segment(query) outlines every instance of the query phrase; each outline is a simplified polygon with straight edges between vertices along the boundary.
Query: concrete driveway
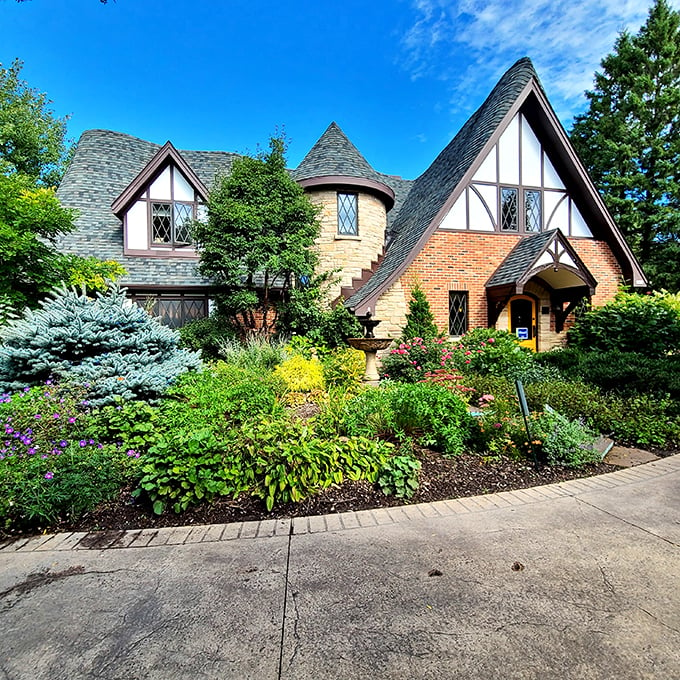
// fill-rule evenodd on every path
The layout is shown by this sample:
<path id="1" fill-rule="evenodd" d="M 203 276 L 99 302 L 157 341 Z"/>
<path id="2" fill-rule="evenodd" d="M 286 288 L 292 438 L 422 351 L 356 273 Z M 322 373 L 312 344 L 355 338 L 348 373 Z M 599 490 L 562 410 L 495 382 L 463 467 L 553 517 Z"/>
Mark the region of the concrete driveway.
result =
<path id="1" fill-rule="evenodd" d="M 0 678 L 15 680 L 106 679 L 171 679 L 442 678 L 680 678 L 680 455 L 607 475 L 530 490 L 402 508 L 304 519 L 89 536 L 64 534 L 11 543 L 0 550 Z"/>

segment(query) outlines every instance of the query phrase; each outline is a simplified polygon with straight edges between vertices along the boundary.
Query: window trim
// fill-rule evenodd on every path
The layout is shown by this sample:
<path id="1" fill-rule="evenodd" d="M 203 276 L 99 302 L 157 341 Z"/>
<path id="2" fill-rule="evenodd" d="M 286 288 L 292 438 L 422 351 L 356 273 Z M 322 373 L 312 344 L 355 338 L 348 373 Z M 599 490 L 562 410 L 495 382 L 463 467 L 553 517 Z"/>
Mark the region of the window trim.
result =
<path id="1" fill-rule="evenodd" d="M 337 215 L 336 236 L 340 238 L 359 238 L 359 196 L 357 192 L 338 191 L 336 194 L 336 205 Z M 340 231 L 340 205 L 341 197 L 353 197 L 354 201 L 354 210 L 353 231 Z"/>
<path id="2" fill-rule="evenodd" d="M 191 206 L 191 220 L 197 219 L 198 208 L 200 201 L 196 190 L 193 186 L 194 201 L 175 200 L 174 193 L 176 167 L 172 163 L 162 167 L 160 171 L 149 183 L 141 199 L 146 201 L 147 206 L 147 241 L 150 249 L 157 249 L 185 251 L 196 248 L 192 241 L 186 242 L 176 241 L 175 220 L 175 204 Z M 153 204 L 170 205 L 171 229 L 171 240 L 167 243 L 159 242 L 154 240 L 153 225 Z M 151 186 L 167 167 L 170 171 L 170 199 L 155 199 L 151 197 Z"/>
<path id="3" fill-rule="evenodd" d="M 454 337 L 459 337 L 465 334 L 469 329 L 469 290 L 449 290 L 448 305 L 448 326 L 449 336 Z M 461 296 L 464 301 L 464 307 L 463 333 L 453 333 L 452 304 L 454 296 Z"/>

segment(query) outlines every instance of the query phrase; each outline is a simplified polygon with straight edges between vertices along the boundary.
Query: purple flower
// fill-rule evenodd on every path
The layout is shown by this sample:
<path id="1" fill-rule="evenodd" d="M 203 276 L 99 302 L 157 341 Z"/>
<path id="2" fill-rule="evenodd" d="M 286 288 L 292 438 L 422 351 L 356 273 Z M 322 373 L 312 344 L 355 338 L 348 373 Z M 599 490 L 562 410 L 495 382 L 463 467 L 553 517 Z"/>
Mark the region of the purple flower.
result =
<path id="1" fill-rule="evenodd" d="M 79 443 L 80 447 L 85 447 L 87 443 L 85 440 L 80 440 Z"/>
<path id="2" fill-rule="evenodd" d="M 49 480 L 53 479 L 53 473 L 51 472 L 47 472 L 44 476 L 44 478 Z"/>
<path id="3" fill-rule="evenodd" d="M 41 419 L 41 414 L 35 414 L 34 418 L 37 419 Z"/>
<path id="4" fill-rule="evenodd" d="M 76 420 L 75 417 L 69 417 L 68 419 L 68 423 L 72 424 L 75 423 Z"/>
<path id="5" fill-rule="evenodd" d="M 58 419 L 60 418 L 60 414 L 58 413 L 54 413 L 52 417 L 54 418 L 52 419 Z"/>
<path id="6" fill-rule="evenodd" d="M 59 442 L 59 446 L 62 448 L 65 448 L 68 444 L 68 442 L 64 440 L 62 440 Z"/>
<path id="7" fill-rule="evenodd" d="M 127 456 L 133 457 L 132 456 L 138 457 L 139 454 L 135 454 L 137 453 L 133 450 L 131 449 L 127 451 Z"/>

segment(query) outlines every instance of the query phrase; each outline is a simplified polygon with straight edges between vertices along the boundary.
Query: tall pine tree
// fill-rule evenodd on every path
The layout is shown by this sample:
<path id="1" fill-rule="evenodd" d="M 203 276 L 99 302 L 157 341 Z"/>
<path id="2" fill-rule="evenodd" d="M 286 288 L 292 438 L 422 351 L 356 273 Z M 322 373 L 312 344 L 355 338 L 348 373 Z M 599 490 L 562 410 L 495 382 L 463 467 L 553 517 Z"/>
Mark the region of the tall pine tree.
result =
<path id="1" fill-rule="evenodd" d="M 653 286 L 680 290 L 680 272 L 677 264 L 680 259 L 680 13 L 670 8 L 667 0 L 656 0 L 645 23 L 637 34 L 621 33 L 616 42 L 614 51 L 603 59 L 600 72 L 595 73 L 594 90 L 586 92 L 589 103 L 587 112 L 576 117 L 571 134 L 571 140 L 603 197 L 610 211 L 643 265 Z"/>

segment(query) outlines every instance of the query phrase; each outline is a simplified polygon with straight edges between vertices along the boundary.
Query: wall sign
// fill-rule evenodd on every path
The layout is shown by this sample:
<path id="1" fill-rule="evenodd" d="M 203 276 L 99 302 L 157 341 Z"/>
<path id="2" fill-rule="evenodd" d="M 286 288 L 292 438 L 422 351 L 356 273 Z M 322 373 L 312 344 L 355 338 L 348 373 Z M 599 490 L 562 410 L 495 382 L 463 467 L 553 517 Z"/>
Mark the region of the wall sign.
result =
<path id="1" fill-rule="evenodd" d="M 520 327 L 516 328 L 516 337 L 520 340 L 528 340 L 529 338 L 529 329 L 525 327 L 523 328 L 518 328 Z"/>

